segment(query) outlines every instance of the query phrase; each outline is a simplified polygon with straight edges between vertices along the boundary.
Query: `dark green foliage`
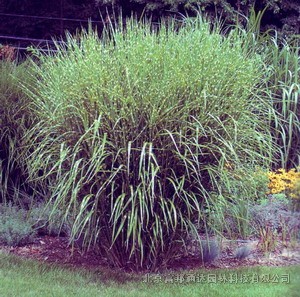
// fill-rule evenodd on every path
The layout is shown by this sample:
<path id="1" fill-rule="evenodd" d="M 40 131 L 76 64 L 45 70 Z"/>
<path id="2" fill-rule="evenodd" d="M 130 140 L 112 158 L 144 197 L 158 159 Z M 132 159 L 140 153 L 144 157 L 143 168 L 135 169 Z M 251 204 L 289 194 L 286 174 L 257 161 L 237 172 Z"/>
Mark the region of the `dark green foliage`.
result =
<path id="1" fill-rule="evenodd" d="M 300 90 L 300 67 L 299 44 L 298 42 L 286 44 L 286 41 L 280 42 L 277 37 L 270 40 L 261 40 L 265 47 L 266 81 L 267 87 L 266 98 L 272 105 L 269 112 L 270 120 L 270 127 L 273 135 L 274 143 L 280 148 L 273 158 L 273 167 L 277 169 L 282 168 L 288 169 L 295 168 L 300 165 L 300 102 L 299 98 Z"/>
<path id="2" fill-rule="evenodd" d="M 0 0 L 0 13 L 35 16 L 48 18 L 50 19 L 43 19 L 22 17 L 6 16 L 0 14 L 0 35 L 16 36 L 51 40 L 55 36 L 64 36 L 66 30 L 73 32 L 82 26 L 87 26 L 88 22 L 80 22 L 64 20 L 51 20 L 51 18 L 80 19 L 87 20 L 90 18 L 96 19 L 100 22 L 100 16 L 98 11 L 95 7 L 95 0 L 68 0 L 46 1 L 28 1 L 8 0 Z M 27 41 L 6 40 L 8 43 L 17 44 L 20 46 L 27 46 L 31 43 Z M 41 42 L 40 46 L 45 46 L 45 44 Z"/>
<path id="3" fill-rule="evenodd" d="M 11 202 L 24 208 L 28 208 L 32 203 L 33 200 L 38 201 L 46 199 L 48 192 L 48 187 L 39 184 L 39 180 L 31 181 L 28 180 L 28 168 L 26 160 L 27 156 L 26 153 L 30 154 L 30 151 L 26 150 L 29 144 L 26 137 L 36 122 L 36 118 L 30 109 L 30 101 L 21 86 L 21 84 L 30 83 L 34 87 L 34 83 L 30 74 L 30 68 L 27 62 L 19 64 L 16 62 L 0 61 L 0 158 L 0 203 L 6 203 Z"/>
<path id="4" fill-rule="evenodd" d="M 32 1 L 2 0 L 0 3 L 0 12 L 27 15 L 36 15 L 42 17 L 73 18 L 86 20 L 90 18 L 101 22 L 100 12 L 106 18 L 107 11 L 112 19 L 114 15 L 117 15 L 121 10 L 124 16 L 129 16 L 133 13 L 140 17 L 143 15 L 152 16 L 153 20 L 160 20 L 161 17 L 179 17 L 181 14 L 186 15 L 195 16 L 195 10 L 201 11 L 213 20 L 217 18 L 229 24 L 236 24 L 237 21 L 242 24 L 246 23 L 244 16 L 248 17 L 253 6 L 257 12 L 267 7 L 265 15 L 262 21 L 262 26 L 264 31 L 270 28 L 276 29 L 284 36 L 288 36 L 299 34 L 299 16 L 300 6 L 297 0 L 265 0 L 259 1 L 247 0 L 150 0 L 64 0 L 51 2 L 47 1 Z M 27 18 L 20 18 L 0 15 L 0 35 L 8 35 L 25 37 L 50 39 L 54 36 L 63 36 L 65 31 L 75 32 L 78 27 L 87 27 L 87 22 L 81 22 L 37 19 Z M 21 41 L 17 45 L 26 46 L 30 43 Z M 102 23 L 97 23 L 98 29 L 102 30 Z M 7 42 L 16 44 L 17 41 L 6 40 Z"/>
<path id="5" fill-rule="evenodd" d="M 248 17 L 253 6 L 256 12 L 266 9 L 262 22 L 262 28 L 264 31 L 271 28 L 280 32 L 284 36 L 289 36 L 299 34 L 300 23 L 299 19 L 300 11 L 300 6 L 297 0 L 264 0 L 260 1 L 250 0 L 174 0 L 154 0 L 150 1 L 146 0 L 133 0 L 129 1 L 113 0 L 101 1 L 103 0 L 95 0 L 99 7 L 103 9 L 114 7 L 117 12 L 120 8 L 128 15 L 133 11 L 139 15 L 144 14 L 150 15 L 155 19 L 160 17 L 186 15 L 194 16 L 196 11 L 200 11 L 209 16 L 210 20 L 220 19 L 228 24 L 235 24 L 238 22 L 245 25 L 246 21 L 245 16 Z"/>
<path id="6" fill-rule="evenodd" d="M 0 202 L 5 203 L 12 200 L 18 200 L 23 205 L 30 202 L 29 196 L 31 191 L 29 186 L 26 182 L 27 174 L 20 155 L 19 147 L 25 144 L 22 139 L 25 134 L 32 123 L 31 115 L 28 109 L 28 102 L 27 97 L 20 88 L 19 81 L 25 82 L 29 80 L 28 68 L 26 63 L 19 65 L 5 61 L 0 61 L 0 149 Z"/>

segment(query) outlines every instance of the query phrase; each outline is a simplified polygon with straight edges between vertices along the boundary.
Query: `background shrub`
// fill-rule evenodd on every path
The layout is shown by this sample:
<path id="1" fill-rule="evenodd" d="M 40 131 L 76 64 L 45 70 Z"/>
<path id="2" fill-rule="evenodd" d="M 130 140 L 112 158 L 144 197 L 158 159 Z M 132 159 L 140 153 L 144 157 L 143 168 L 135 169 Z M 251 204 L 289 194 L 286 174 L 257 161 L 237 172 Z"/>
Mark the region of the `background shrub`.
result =
<path id="1" fill-rule="evenodd" d="M 236 24 L 237 18 L 241 24 L 247 21 L 242 15 L 249 16 L 249 12 L 254 5 L 256 13 L 266 7 L 266 11 L 262 23 L 264 32 L 270 28 L 274 28 L 286 36 L 291 36 L 299 33 L 299 9 L 298 0 L 263 0 L 259 1 L 251 0 L 153 0 L 79 0 L 67 0 L 57 1 L 49 5 L 49 3 L 44 1 L 29 1 L 7 0 L 0 2 L 0 11 L 4 14 L 0 16 L 0 35 L 11 36 L 17 36 L 42 39 L 50 39 L 54 36 L 62 36 L 66 30 L 75 33 L 80 25 L 88 26 L 86 22 L 62 21 L 62 22 L 51 19 L 46 19 L 52 17 L 78 19 L 98 21 L 97 26 L 100 31 L 102 27 L 99 11 L 106 16 L 108 10 L 112 18 L 122 10 L 123 16 L 130 16 L 135 13 L 139 18 L 143 15 L 151 16 L 154 21 L 158 20 L 162 17 L 177 17 L 181 14 L 195 16 L 195 9 L 200 10 L 214 21 L 216 18 L 231 24 Z M 40 19 L 23 17 L 14 17 L 5 14 L 13 14 L 45 17 L 45 19 Z M 28 47 L 29 41 L 19 40 L 14 46 Z M 11 39 L 2 39 L 3 42 L 12 43 Z"/>
<path id="2" fill-rule="evenodd" d="M 158 19 L 159 17 L 176 16 L 180 14 L 187 14 L 194 17 L 196 11 L 200 11 L 210 17 L 208 18 L 213 21 L 219 18 L 228 24 L 236 24 L 237 21 L 246 24 L 246 19 L 242 16 L 249 16 L 251 9 L 255 9 L 256 12 L 266 10 L 265 14 L 262 21 L 262 29 L 265 31 L 271 28 L 277 30 L 282 36 L 290 36 L 299 34 L 299 6 L 297 0 L 263 0 L 259 1 L 251 0 L 191 0 L 150 0 L 134 0 L 130 1 L 112 0 L 103 1 L 95 0 L 99 8 L 103 11 L 108 8 L 114 7 L 117 12 L 120 7 L 127 16 L 134 12 L 139 16 L 143 14 L 151 15 L 154 19 Z"/>

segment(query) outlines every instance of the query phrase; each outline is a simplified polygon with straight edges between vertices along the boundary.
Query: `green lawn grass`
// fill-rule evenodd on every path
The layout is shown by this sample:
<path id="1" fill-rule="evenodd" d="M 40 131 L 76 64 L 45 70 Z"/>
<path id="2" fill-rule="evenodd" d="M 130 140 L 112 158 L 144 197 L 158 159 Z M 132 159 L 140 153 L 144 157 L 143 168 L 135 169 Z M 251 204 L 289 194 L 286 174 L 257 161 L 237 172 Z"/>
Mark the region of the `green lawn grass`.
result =
<path id="1" fill-rule="evenodd" d="M 237 277 L 257 275 L 261 278 L 266 275 L 275 276 L 279 276 L 278 283 L 266 282 L 250 283 L 252 282 L 234 284 L 229 282 L 224 284 L 219 281 L 210 283 L 207 281 L 200 283 L 182 282 L 184 283 L 175 282 L 176 276 L 183 275 L 188 272 L 174 273 L 173 278 L 168 275 L 161 275 L 161 283 L 154 283 L 154 275 L 149 276 L 150 281 L 146 282 L 146 276 L 139 277 L 126 274 L 122 278 L 122 273 L 101 269 L 94 272 L 83 270 L 73 270 L 30 260 L 21 259 L 14 256 L 4 254 L 0 254 L 0 297 L 17 296 L 23 297 L 32 296 L 62 296 L 66 297 L 71 296 L 103 296 L 107 297 L 128 296 L 136 296 L 140 297 L 147 296 L 161 296 L 165 297 L 172 296 L 188 297 L 211 296 L 270 296 L 274 297 L 279 296 L 299 296 L 300 284 L 300 266 L 282 267 L 266 267 L 244 268 L 232 270 L 200 270 L 192 272 L 196 276 L 204 276 L 213 279 L 215 274 L 216 276 L 225 274 L 229 279 L 230 274 L 239 276 Z M 289 283 L 282 282 L 286 275 L 289 275 Z M 164 283 L 167 279 L 169 283 Z M 120 282 L 123 278 L 124 282 Z"/>

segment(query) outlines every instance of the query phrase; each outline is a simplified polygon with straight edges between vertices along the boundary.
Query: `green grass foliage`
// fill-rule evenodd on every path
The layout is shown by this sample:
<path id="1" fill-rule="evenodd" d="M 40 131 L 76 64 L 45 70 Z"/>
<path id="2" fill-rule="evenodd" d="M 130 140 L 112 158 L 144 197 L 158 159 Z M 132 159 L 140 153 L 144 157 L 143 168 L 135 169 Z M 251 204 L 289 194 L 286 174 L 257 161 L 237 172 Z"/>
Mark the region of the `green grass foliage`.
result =
<path id="1" fill-rule="evenodd" d="M 201 296 L 216 297 L 221 296 L 228 297 L 245 295 L 251 297 L 262 296 L 271 297 L 290 296 L 294 297 L 298 296 L 300 275 L 300 266 L 276 267 L 257 267 L 220 270 L 212 269 L 185 271 L 175 273 L 138 275 L 125 273 L 117 270 L 110 270 L 101 268 L 96 271 L 90 271 L 82 269 L 69 269 L 56 265 L 50 265 L 33 261 L 21 259 L 14 256 L 0 253 L 0 273 L 1 279 L 0 296 L 21 296 L 28 297 L 51 296 L 63 297 L 68 296 L 117 297 L 148 297 L 152 296 L 167 297 L 196 297 Z"/>
<path id="2" fill-rule="evenodd" d="M 274 37 L 266 48 L 268 50 L 267 57 L 268 64 L 267 72 L 270 76 L 267 81 L 268 87 L 267 95 L 271 99 L 272 107 L 270 111 L 272 132 L 274 141 L 280 149 L 278 153 L 274 155 L 274 167 L 290 169 L 299 166 L 300 162 L 300 100 L 299 96 L 300 88 L 300 79 L 299 81 L 300 69 L 299 42 L 292 44 L 282 44 Z"/>
<path id="3" fill-rule="evenodd" d="M 32 119 L 28 108 L 29 100 L 19 84 L 20 80 L 23 83 L 28 82 L 29 78 L 28 71 L 28 64 L 26 63 L 19 65 L 13 62 L 2 60 L 0 62 L 0 203 L 6 203 L 9 201 L 17 201 L 22 204 L 25 200 L 30 200 L 28 194 L 30 190 L 26 182 L 27 176 L 26 170 L 24 162 L 20 159 L 20 149 L 23 145 L 27 131 L 32 127 Z"/>
<path id="4" fill-rule="evenodd" d="M 205 221 L 205 209 L 210 206 L 211 192 L 220 194 L 219 179 L 224 176 L 224 164 L 229 161 L 239 167 L 269 164 L 272 146 L 268 123 L 264 117 L 269 107 L 259 96 L 264 88 L 262 82 L 263 58 L 254 52 L 246 51 L 243 39 L 239 34 L 232 34 L 227 37 L 221 35 L 217 26 L 213 28 L 198 16 L 196 19 L 186 19 L 183 26 L 177 28 L 173 22 L 163 23 L 157 31 L 146 22 L 138 23 L 132 19 L 124 26 L 116 23 L 106 27 L 101 38 L 91 31 L 67 37 L 67 43 L 57 46 L 58 53 L 50 56 L 38 55 L 38 63 L 32 63 L 31 77 L 34 84 L 24 84 L 31 101 L 31 110 L 37 122 L 26 134 L 26 145 L 20 157 L 25 164 L 28 182 L 36 185 L 38 189 L 48 189 L 49 200 L 55 208 L 63 210 L 65 218 L 71 217 L 74 222 L 71 234 L 71 240 L 81 239 L 84 248 L 100 249 L 115 266 L 154 269 L 167 263 L 175 258 L 188 232 L 193 229 L 195 223 Z"/>
<path id="5" fill-rule="evenodd" d="M 265 102 L 269 104 L 269 110 L 264 116 L 268 119 L 273 140 L 273 146 L 277 148 L 273 153 L 273 160 L 272 165 L 273 169 L 283 168 L 287 169 L 296 168 L 300 165 L 300 102 L 299 98 L 300 86 L 299 76 L 300 72 L 299 39 L 297 36 L 288 36 L 289 41 L 284 40 L 277 31 L 270 31 L 263 34 L 260 33 L 262 19 L 266 9 L 264 11 L 256 13 L 253 10 L 250 15 L 245 29 L 235 30 L 244 42 L 244 48 L 248 53 L 257 52 L 263 59 L 263 79 L 265 86 L 260 96 Z"/>

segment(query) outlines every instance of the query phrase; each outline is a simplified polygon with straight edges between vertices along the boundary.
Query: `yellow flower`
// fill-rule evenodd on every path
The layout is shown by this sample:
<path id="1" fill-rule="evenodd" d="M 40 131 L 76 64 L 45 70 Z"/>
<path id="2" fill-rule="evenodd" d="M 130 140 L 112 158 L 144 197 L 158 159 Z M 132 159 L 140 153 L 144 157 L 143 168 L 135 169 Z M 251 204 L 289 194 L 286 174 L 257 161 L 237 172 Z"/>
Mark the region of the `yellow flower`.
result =
<path id="1" fill-rule="evenodd" d="M 298 196 L 294 193 L 296 188 L 299 188 L 296 185 L 300 184 L 300 170 L 296 171 L 296 169 L 294 168 L 287 171 L 285 169 L 281 168 L 274 172 L 268 172 L 269 183 L 268 187 L 269 189 L 268 194 L 274 194 L 278 193 L 285 192 L 290 195 L 291 198 Z M 299 195 L 300 197 L 300 192 Z"/>

